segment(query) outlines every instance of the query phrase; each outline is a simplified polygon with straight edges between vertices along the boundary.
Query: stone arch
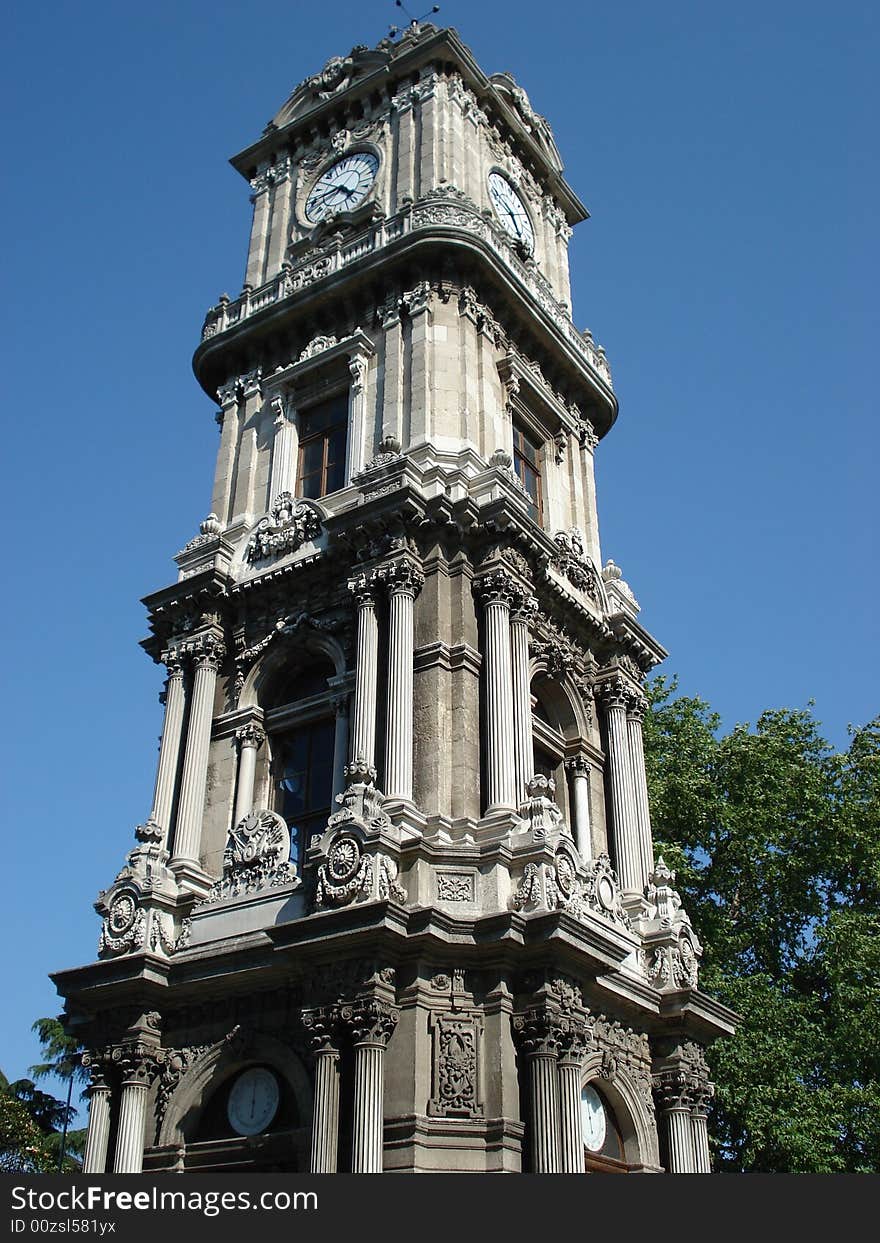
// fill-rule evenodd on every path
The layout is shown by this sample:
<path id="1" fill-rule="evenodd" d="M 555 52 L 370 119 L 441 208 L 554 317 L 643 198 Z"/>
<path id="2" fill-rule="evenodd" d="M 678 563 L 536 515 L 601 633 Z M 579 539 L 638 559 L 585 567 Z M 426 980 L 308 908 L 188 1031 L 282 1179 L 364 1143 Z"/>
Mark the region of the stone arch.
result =
<path id="1" fill-rule="evenodd" d="M 208 1102 L 230 1077 L 251 1065 L 264 1064 L 271 1066 L 286 1082 L 296 1100 L 298 1112 L 304 1126 L 311 1127 L 313 1093 L 310 1077 L 301 1059 L 293 1049 L 272 1036 L 262 1033 L 247 1033 L 241 1042 L 226 1037 L 212 1046 L 185 1072 L 169 1099 L 159 1132 L 158 1145 L 181 1145 L 192 1139 L 203 1109 Z"/>
<path id="2" fill-rule="evenodd" d="M 303 653 L 325 656 L 332 662 L 336 676 L 346 673 L 346 656 L 341 643 L 333 636 L 313 627 L 307 618 L 298 623 L 280 625 L 261 656 L 247 673 L 239 698 L 239 708 L 257 707 L 267 688 L 275 677 L 279 675 L 294 646 Z"/>
<path id="3" fill-rule="evenodd" d="M 603 1053 L 597 1052 L 590 1055 L 583 1064 L 581 1075 L 581 1088 L 591 1083 L 600 1091 L 613 1111 L 623 1139 L 625 1158 L 628 1165 L 659 1168 L 659 1152 L 655 1119 L 638 1088 L 627 1072 L 617 1068 L 612 1077 L 606 1078 L 601 1072 L 603 1064 Z"/>
<path id="4" fill-rule="evenodd" d="M 560 673 L 551 670 L 545 657 L 539 657 L 530 661 L 529 674 L 531 689 L 539 679 L 540 697 L 556 719 L 553 723 L 568 743 L 589 738 L 589 722 L 580 693 L 571 675 L 565 669 Z"/>

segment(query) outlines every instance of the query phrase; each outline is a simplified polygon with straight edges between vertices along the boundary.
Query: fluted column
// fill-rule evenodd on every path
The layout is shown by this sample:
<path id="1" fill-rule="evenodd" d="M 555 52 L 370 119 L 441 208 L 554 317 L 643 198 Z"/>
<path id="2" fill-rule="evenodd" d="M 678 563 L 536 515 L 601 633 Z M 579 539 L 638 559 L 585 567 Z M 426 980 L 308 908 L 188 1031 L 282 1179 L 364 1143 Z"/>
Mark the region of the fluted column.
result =
<path id="1" fill-rule="evenodd" d="M 648 708 L 648 699 L 638 694 L 631 697 L 628 704 L 627 719 L 628 744 L 632 777 L 640 863 L 639 888 L 643 889 L 653 869 L 653 847 L 645 763 L 642 723 Z"/>
<path id="2" fill-rule="evenodd" d="M 559 1044 L 559 1030 L 550 1017 L 539 1010 L 514 1017 L 514 1034 L 518 1041 L 525 1064 L 528 1086 L 530 1124 L 530 1149 L 533 1174 L 560 1173 L 560 1149 L 558 1075 L 557 1068 Z"/>
<path id="3" fill-rule="evenodd" d="M 692 1134 L 691 1113 L 692 1101 L 690 1085 L 686 1075 L 676 1072 L 668 1072 L 654 1078 L 654 1090 L 659 1105 L 658 1120 L 661 1130 L 662 1149 L 665 1153 L 668 1174 L 697 1173 Z"/>
<path id="4" fill-rule="evenodd" d="M 572 827 L 575 843 L 583 860 L 588 861 L 592 858 L 592 842 L 590 812 L 590 793 L 589 789 L 590 771 L 590 763 L 583 754 L 566 759 L 565 766 L 571 777 L 572 801 Z"/>
<path id="5" fill-rule="evenodd" d="M 184 673 L 182 660 L 175 651 L 164 652 L 162 658 L 168 670 L 168 676 L 165 694 L 165 710 L 152 808 L 147 821 L 137 836 L 143 840 L 151 839 L 166 847 L 170 836 L 174 791 L 179 762 L 184 712 Z"/>
<path id="6" fill-rule="evenodd" d="M 238 776 L 233 824 L 238 825 L 253 809 L 253 801 L 257 753 L 265 738 L 265 733 L 260 725 L 252 721 L 239 729 L 236 733 L 239 750 Z"/>
<path id="7" fill-rule="evenodd" d="M 516 775 L 514 751 L 514 719 L 510 619 L 510 605 L 517 589 L 513 581 L 504 572 L 494 572 L 475 582 L 474 589 L 482 597 L 484 610 L 484 650 L 486 709 L 485 713 L 488 804 L 487 813 L 516 809 Z"/>
<path id="8" fill-rule="evenodd" d="M 538 601 L 530 596 L 521 596 L 515 603 L 510 615 L 510 631 L 514 725 L 514 751 L 516 782 L 516 799 L 519 804 L 527 798 L 527 785 L 534 773 L 534 758 L 529 667 L 529 625 L 538 608 Z"/>
<path id="9" fill-rule="evenodd" d="M 224 654 L 223 644 L 216 635 L 206 634 L 199 639 L 193 647 L 195 669 L 190 712 L 172 864 L 178 861 L 199 862 L 201 829 L 204 807 L 213 707 L 217 673 Z"/>
<path id="10" fill-rule="evenodd" d="M 640 892 L 644 882 L 641 878 L 641 862 L 627 727 L 626 712 L 629 689 L 623 678 L 613 677 L 596 688 L 604 706 L 607 726 L 609 764 L 616 867 L 621 888 L 625 892 Z"/>
<path id="11" fill-rule="evenodd" d="M 346 450 L 347 456 L 345 482 L 349 483 L 352 477 L 364 468 L 364 435 L 366 416 L 366 382 L 368 363 L 366 355 L 358 353 L 349 360 L 349 371 L 351 379 L 349 390 L 349 424 Z"/>
<path id="12" fill-rule="evenodd" d="M 558 1080 L 560 1135 L 560 1168 L 562 1173 L 584 1173 L 584 1146 L 581 1119 L 581 1073 L 586 1047 L 585 1032 L 569 1032 L 563 1037 L 558 1064 Z"/>
<path id="13" fill-rule="evenodd" d="M 289 400 L 277 396 L 272 399 L 272 408 L 274 415 L 273 425 L 274 429 L 268 502 L 270 506 L 284 492 L 295 493 L 296 477 L 297 432 L 294 417 L 294 412 Z"/>
<path id="14" fill-rule="evenodd" d="M 82 1167 L 83 1173 L 105 1173 L 110 1129 L 110 1111 L 111 1089 L 105 1078 L 101 1066 L 90 1063 L 92 1082 L 88 1090 L 89 1102 L 89 1115 Z"/>
<path id="15" fill-rule="evenodd" d="M 114 1164 L 114 1173 L 138 1173 L 142 1172 L 147 1096 L 152 1068 L 149 1058 L 134 1051 L 121 1060 L 122 1076 L 119 1117 Z"/>
<path id="16" fill-rule="evenodd" d="M 354 1091 L 352 1137 L 352 1173 L 381 1173 L 383 1169 L 384 1074 L 385 1048 L 398 1019 L 398 1011 L 386 1003 L 375 1000 L 367 1000 L 342 1010 L 343 1018 L 350 1024 L 354 1051 Z"/>
<path id="17" fill-rule="evenodd" d="M 303 1022 L 308 1032 L 314 1059 L 315 1070 L 310 1167 L 312 1173 L 337 1173 L 339 1118 L 339 1084 L 340 1056 L 337 1044 L 336 1016 L 334 1010 L 316 1009 L 303 1012 Z"/>
<path id="18" fill-rule="evenodd" d="M 364 575 L 360 575 L 347 584 L 356 598 L 358 610 L 355 691 L 353 710 L 351 749 L 351 765 L 368 771 L 375 779 L 375 743 L 378 654 L 378 624 L 376 615 L 374 590 Z"/>
<path id="19" fill-rule="evenodd" d="M 701 1102 L 693 1108 L 691 1115 L 691 1137 L 694 1155 L 695 1172 L 707 1174 L 711 1173 L 711 1162 L 708 1138 L 707 1113 L 707 1102 Z"/>
<path id="20" fill-rule="evenodd" d="M 413 789 L 413 664 L 414 642 L 414 600 L 425 580 L 421 571 L 410 562 L 404 561 L 380 569 L 379 573 L 387 587 L 389 595 L 388 684 L 386 716 L 386 743 L 383 787 L 387 797 L 412 801 Z"/>

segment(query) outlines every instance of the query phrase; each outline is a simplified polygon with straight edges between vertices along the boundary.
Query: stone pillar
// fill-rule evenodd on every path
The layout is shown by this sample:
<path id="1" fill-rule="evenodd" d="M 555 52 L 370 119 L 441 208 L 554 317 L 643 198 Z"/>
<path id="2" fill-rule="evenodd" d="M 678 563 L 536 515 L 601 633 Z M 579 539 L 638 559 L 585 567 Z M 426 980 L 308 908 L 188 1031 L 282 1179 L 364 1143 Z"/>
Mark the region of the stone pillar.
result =
<path id="1" fill-rule="evenodd" d="M 224 654 L 223 644 L 217 636 L 209 633 L 197 640 L 193 647 L 195 670 L 190 714 L 172 861 L 172 866 L 179 861 L 198 862 L 206 783 L 214 697 L 217 673 Z"/>
<path id="2" fill-rule="evenodd" d="M 585 1031 L 570 1031 L 563 1036 L 558 1064 L 558 1080 L 560 1135 L 560 1169 L 562 1173 L 584 1173 L 584 1146 L 581 1119 L 581 1073 L 586 1047 Z"/>
<path id="3" fill-rule="evenodd" d="M 398 1011 L 386 1003 L 371 999 L 343 1009 L 342 1016 L 350 1024 L 354 1049 L 354 1092 L 352 1138 L 352 1173 L 383 1173 L 384 1063 L 386 1045 L 398 1020 Z"/>
<path id="4" fill-rule="evenodd" d="M 607 728 L 612 814 L 614 831 L 615 863 L 622 892 L 640 893 L 645 881 L 641 877 L 641 862 L 627 727 L 626 711 L 629 688 L 622 678 L 614 677 L 598 685 L 597 689 L 604 706 Z"/>
<path id="5" fill-rule="evenodd" d="M 519 804 L 527 798 L 527 785 L 534 773 L 534 762 L 529 665 L 529 624 L 538 607 L 538 601 L 530 596 L 523 596 L 516 602 L 510 616 L 510 631 L 514 725 L 514 751 L 516 782 L 516 797 Z"/>
<path id="6" fill-rule="evenodd" d="M 532 1172 L 538 1174 L 557 1173 L 561 1170 L 560 1148 L 558 1077 L 557 1068 L 559 1041 L 559 1030 L 550 1015 L 536 1009 L 514 1017 L 514 1034 L 519 1044 L 527 1075 L 530 1120 L 529 1130 Z"/>
<path id="7" fill-rule="evenodd" d="M 516 809 L 516 777 L 514 753 L 514 720 L 510 620 L 510 606 L 516 590 L 515 584 L 504 572 L 496 571 L 476 581 L 475 590 L 482 596 L 484 609 L 485 712 L 488 803 L 486 814 Z"/>
<path id="8" fill-rule="evenodd" d="M 318 1009 L 303 1011 L 303 1022 L 308 1032 L 314 1059 L 315 1071 L 310 1168 L 312 1173 L 337 1173 L 337 1163 L 339 1122 L 339 1070 L 340 1056 L 337 1044 L 336 1016 L 332 1011 Z"/>
<path id="9" fill-rule="evenodd" d="M 421 571 L 407 560 L 381 569 L 380 573 L 387 586 L 389 597 L 389 624 L 385 762 L 383 786 L 386 797 L 411 801 L 413 793 L 413 664 L 414 642 L 414 600 L 425 580 Z"/>
<path id="10" fill-rule="evenodd" d="M 352 765 L 366 769 L 375 780 L 375 743 L 378 654 L 378 624 L 376 615 L 374 590 L 363 574 L 348 582 L 349 588 L 355 596 L 358 608 L 356 675 L 352 726 L 351 757 Z"/>
<path id="11" fill-rule="evenodd" d="M 366 380 L 368 364 L 365 354 L 358 353 L 349 360 L 349 369 L 351 380 L 349 391 L 349 419 L 345 484 L 350 483 L 352 476 L 364 469 L 364 447 L 366 412 Z"/>
<path id="12" fill-rule="evenodd" d="M 654 1078 L 654 1089 L 658 1104 L 658 1121 L 661 1139 L 661 1151 L 665 1153 L 667 1172 L 671 1174 L 696 1173 L 697 1169 L 692 1136 L 691 1111 L 692 1101 L 689 1081 L 685 1074 L 677 1072 L 666 1072 Z"/>
<path id="13" fill-rule="evenodd" d="M 696 1101 L 691 1113 L 691 1139 L 694 1156 L 695 1172 L 707 1174 L 711 1173 L 711 1162 L 708 1138 L 707 1113 L 708 1107 L 708 1094 L 705 1098 L 701 1097 Z"/>
<path id="14" fill-rule="evenodd" d="M 584 861 L 590 861 L 592 857 L 592 842 L 590 812 L 590 764 L 585 755 L 577 755 L 565 761 L 565 766 L 571 777 L 572 803 L 572 831 L 577 849 Z"/>
<path id="15" fill-rule="evenodd" d="M 272 398 L 271 404 L 274 415 L 273 425 L 274 429 L 268 502 L 269 507 L 283 493 L 295 494 L 296 476 L 297 432 L 295 421 L 295 415 L 289 400 L 277 396 Z"/>
<path id="16" fill-rule="evenodd" d="M 149 1056 L 138 1052 L 132 1052 L 124 1057 L 121 1063 L 122 1073 L 119 1119 L 117 1133 L 114 1166 L 114 1173 L 138 1173 L 142 1172 L 147 1097 L 152 1068 Z"/>
<path id="17" fill-rule="evenodd" d="M 335 798 L 345 790 L 345 770 L 348 758 L 349 720 L 349 697 L 346 693 L 335 697 L 333 701 L 335 716 L 334 749 L 333 764 L 333 781 L 331 799 L 331 806 L 335 806 Z"/>
<path id="18" fill-rule="evenodd" d="M 110 1112 L 111 1090 L 101 1067 L 90 1062 L 92 1082 L 88 1090 L 89 1102 L 89 1119 L 83 1158 L 82 1173 L 105 1173 L 110 1129 Z"/>
<path id="19" fill-rule="evenodd" d="M 253 809 L 253 800 L 257 753 L 265 738 L 265 733 L 261 726 L 252 720 L 235 733 L 239 748 L 239 760 L 236 796 L 233 824 L 238 825 Z"/>
<path id="20" fill-rule="evenodd" d="M 152 808 L 146 824 L 142 827 L 149 840 L 155 841 L 166 848 L 170 834 L 174 792 L 179 761 L 184 711 L 183 662 L 175 651 L 164 652 L 162 658 L 168 670 L 165 698 L 165 710 Z"/>
<path id="21" fill-rule="evenodd" d="M 640 889 L 644 888 L 653 869 L 654 864 L 652 835 L 645 764 L 642 723 L 648 708 L 648 700 L 640 694 L 630 697 L 627 714 L 627 732 L 633 787 L 640 865 Z"/>

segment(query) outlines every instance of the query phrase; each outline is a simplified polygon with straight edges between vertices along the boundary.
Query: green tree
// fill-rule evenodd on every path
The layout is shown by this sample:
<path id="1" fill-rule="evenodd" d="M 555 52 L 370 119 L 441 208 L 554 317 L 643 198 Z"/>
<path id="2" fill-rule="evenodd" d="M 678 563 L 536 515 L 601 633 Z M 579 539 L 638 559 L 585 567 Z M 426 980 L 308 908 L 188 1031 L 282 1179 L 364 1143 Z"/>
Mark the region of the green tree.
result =
<path id="1" fill-rule="evenodd" d="M 0 1071 L 0 1172 L 14 1174 L 48 1172 L 55 1168 L 57 1162 L 47 1144 L 45 1135 L 30 1115 L 27 1106 L 10 1091 L 11 1086 L 5 1076 Z"/>
<path id="2" fill-rule="evenodd" d="M 790 1172 L 880 1171 L 880 984 L 880 719 L 853 733 L 848 751 L 838 755 L 822 737 L 812 709 L 765 711 L 754 728 L 739 726 L 724 736 L 718 716 L 701 699 L 675 696 L 675 683 L 659 677 L 651 686 L 652 708 L 645 725 L 646 758 L 657 849 L 676 870 L 684 903 L 706 947 L 700 983 L 739 1012 L 744 1022 L 735 1037 L 716 1044 L 708 1054 L 717 1088 L 712 1121 L 716 1169 Z"/>

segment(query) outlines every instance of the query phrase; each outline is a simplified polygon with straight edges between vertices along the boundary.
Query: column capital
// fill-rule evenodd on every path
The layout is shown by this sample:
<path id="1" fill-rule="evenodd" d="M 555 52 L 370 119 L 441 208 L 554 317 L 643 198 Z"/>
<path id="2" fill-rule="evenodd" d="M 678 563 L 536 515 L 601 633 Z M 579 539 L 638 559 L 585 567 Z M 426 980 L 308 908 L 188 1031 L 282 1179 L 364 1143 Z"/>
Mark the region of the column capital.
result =
<path id="1" fill-rule="evenodd" d="M 341 1035 L 340 1007 L 333 1005 L 302 1010 L 301 1019 L 304 1028 L 309 1049 L 313 1055 L 338 1052 Z"/>
<path id="2" fill-rule="evenodd" d="M 376 585 L 368 579 L 366 574 L 361 573 L 348 580 L 347 587 L 354 597 L 359 608 L 369 607 L 375 609 L 376 599 Z"/>
<path id="3" fill-rule="evenodd" d="M 659 1107 L 662 1112 L 681 1111 L 689 1113 L 695 1102 L 694 1095 L 695 1086 L 690 1076 L 686 1072 L 679 1070 L 668 1070 L 652 1076 L 652 1088 Z"/>
<path id="4" fill-rule="evenodd" d="M 472 588 L 474 595 L 481 600 L 484 605 L 501 604 L 510 608 L 523 596 L 523 589 L 513 576 L 501 569 L 495 569 L 473 580 Z"/>
<path id="5" fill-rule="evenodd" d="M 558 1057 L 566 1032 L 566 1025 L 560 1013 L 542 1006 L 536 1006 L 512 1017 L 513 1037 L 526 1055 L 533 1056 Z"/>
<path id="6" fill-rule="evenodd" d="M 384 585 L 389 595 L 400 594 L 408 595 L 414 598 L 420 591 L 424 583 L 424 575 L 419 567 L 407 558 L 380 566 L 374 572 L 372 582 Z"/>
<path id="7" fill-rule="evenodd" d="M 351 1004 L 344 1005 L 339 1008 L 340 1023 L 348 1030 L 354 1045 L 373 1045 L 385 1047 L 395 1028 L 399 1018 L 399 1010 L 388 1003 L 375 998 L 362 998 Z"/>
<path id="8" fill-rule="evenodd" d="M 643 722 L 649 708 L 649 702 L 646 696 L 639 691 L 631 690 L 627 702 L 627 715 L 628 719 L 639 723 Z"/>
<path id="9" fill-rule="evenodd" d="M 594 693 L 606 709 L 617 709 L 626 710 L 631 693 L 631 687 L 627 680 L 619 675 L 613 675 L 595 684 Z"/>
<path id="10" fill-rule="evenodd" d="M 511 603 L 511 622 L 530 625 L 538 614 L 539 604 L 537 599 L 522 589 L 519 594 L 515 595 Z"/>
<path id="11" fill-rule="evenodd" d="M 118 1046 L 111 1051 L 111 1062 L 119 1072 L 123 1086 L 130 1085 L 147 1088 L 155 1076 L 157 1068 L 156 1049 L 139 1043 L 130 1045 Z"/>
<path id="12" fill-rule="evenodd" d="M 217 673 L 226 654 L 225 646 L 221 637 L 213 632 L 207 632 L 193 638 L 186 646 L 186 650 L 191 657 L 196 668 L 202 667 L 212 669 Z"/>
<path id="13" fill-rule="evenodd" d="M 90 1083 L 86 1090 L 86 1094 L 90 1097 L 97 1091 L 111 1091 L 111 1057 L 107 1051 L 99 1052 L 88 1051 L 82 1054 L 80 1060 L 82 1066 L 88 1071 L 90 1078 Z"/>
<path id="14" fill-rule="evenodd" d="M 240 749 L 250 747 L 256 750 L 262 745 L 266 737 L 265 731 L 261 725 L 254 721 L 252 721 L 237 729 L 235 736 Z"/>
<path id="15" fill-rule="evenodd" d="M 588 778 L 591 771 L 591 763 L 583 753 L 565 759 L 564 764 L 565 769 L 575 777 L 581 777 Z"/>
<path id="16" fill-rule="evenodd" d="M 160 662 L 165 665 L 168 677 L 182 677 L 184 672 L 185 658 L 184 652 L 174 646 L 161 653 Z"/>

